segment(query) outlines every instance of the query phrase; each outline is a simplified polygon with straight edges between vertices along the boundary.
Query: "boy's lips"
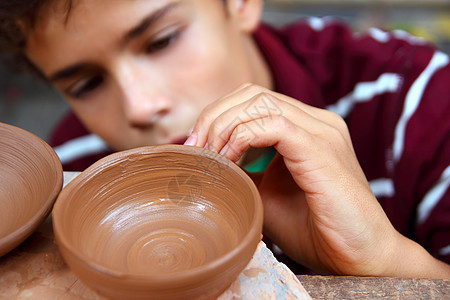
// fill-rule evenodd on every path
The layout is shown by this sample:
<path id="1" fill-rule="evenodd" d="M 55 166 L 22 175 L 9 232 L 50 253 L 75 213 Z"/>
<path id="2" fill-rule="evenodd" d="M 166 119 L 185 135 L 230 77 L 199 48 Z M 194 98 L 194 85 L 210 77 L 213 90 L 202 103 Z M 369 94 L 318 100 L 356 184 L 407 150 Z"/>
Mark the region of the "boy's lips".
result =
<path id="1" fill-rule="evenodd" d="M 176 144 L 180 145 L 184 144 L 185 140 L 186 142 L 187 137 L 182 137 L 180 138 L 175 139 L 171 141 L 170 140 L 170 144 Z"/>

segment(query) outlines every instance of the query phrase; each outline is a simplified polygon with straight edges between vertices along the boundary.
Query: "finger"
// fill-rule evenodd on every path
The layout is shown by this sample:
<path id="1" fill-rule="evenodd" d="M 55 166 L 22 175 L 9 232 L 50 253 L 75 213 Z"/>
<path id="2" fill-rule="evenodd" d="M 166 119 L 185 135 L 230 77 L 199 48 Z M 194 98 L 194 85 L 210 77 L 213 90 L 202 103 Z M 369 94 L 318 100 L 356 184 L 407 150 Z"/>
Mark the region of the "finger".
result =
<path id="1" fill-rule="evenodd" d="M 229 109 L 223 113 L 213 121 L 210 127 L 206 141 L 209 149 L 217 152 L 224 153 L 228 150 L 225 147 L 231 137 L 231 133 L 235 130 L 238 125 L 253 121 L 260 126 L 262 131 L 271 131 L 270 124 L 264 121 L 267 118 L 273 118 L 278 116 L 282 116 L 286 119 L 310 132 L 312 134 L 319 136 L 327 137 L 331 140 L 336 138 L 332 136 L 341 132 L 330 125 L 332 122 L 328 120 L 320 120 L 311 115 L 288 102 L 282 101 L 270 94 L 261 92 L 248 101 L 239 104 Z M 347 136 L 341 136 L 346 140 Z"/>
<path id="2" fill-rule="evenodd" d="M 342 180 L 341 176 L 344 172 L 343 168 L 357 174 L 357 170 L 350 165 L 344 158 L 348 156 L 350 150 L 342 139 L 336 138 L 337 142 L 330 142 L 328 134 L 319 134 L 311 131 L 311 126 L 309 122 L 302 122 L 297 124 L 282 115 L 252 120 L 238 125 L 234 129 L 227 143 L 222 149 L 221 154 L 233 161 L 238 161 L 245 152 L 251 147 L 263 147 L 274 146 L 279 154 L 283 157 L 287 167 L 293 176 L 297 184 L 302 189 L 313 193 L 330 187 L 325 185 L 329 185 L 328 181 L 338 182 Z M 304 113 L 305 118 L 309 117 L 313 122 L 314 118 Z M 316 122 L 321 126 L 329 126 L 324 123 Z M 338 130 L 331 130 L 332 133 L 337 134 Z M 266 126 L 261 126 L 261 122 L 265 122 Z"/>
<path id="3" fill-rule="evenodd" d="M 238 125 L 247 122 L 260 119 L 260 125 L 265 127 L 264 118 L 285 114 L 285 115 L 289 114 L 294 109 L 290 104 L 282 102 L 266 93 L 259 93 L 249 100 L 234 106 L 230 108 L 218 116 L 211 124 L 206 139 L 209 149 L 214 151 L 219 152 L 228 141 L 232 133 Z"/>
<path id="4" fill-rule="evenodd" d="M 251 147 L 265 147 L 272 146 L 279 147 L 279 143 L 284 142 L 288 139 L 290 140 L 289 136 L 296 135 L 295 130 L 295 125 L 283 116 L 278 116 L 274 117 L 267 117 L 259 119 L 254 119 L 247 122 L 238 124 L 233 130 L 227 143 L 222 149 L 221 154 L 233 161 L 238 161 L 245 152 Z M 267 124 L 267 130 L 260 124 L 262 123 Z M 288 134 L 280 134 L 283 132 Z"/>
<path id="5" fill-rule="evenodd" d="M 193 128 L 191 136 L 194 137 L 189 141 L 193 145 L 204 147 L 207 142 L 207 134 L 211 125 L 222 113 L 235 106 L 252 98 L 258 94 L 264 93 L 268 94 L 273 93 L 274 95 L 278 95 L 289 98 L 280 94 L 275 93 L 263 87 L 252 84 L 244 84 L 235 91 L 223 97 L 207 106 L 202 112 Z M 289 100 L 293 102 L 298 102 L 298 101 L 291 99 Z"/>
<path id="6" fill-rule="evenodd" d="M 217 117 L 219 115 L 231 106 L 234 106 L 239 100 L 244 101 L 241 99 L 248 99 L 245 91 L 250 84 L 244 84 L 236 90 L 212 103 L 205 107 L 194 125 L 188 139 L 184 144 L 190 145 L 194 145 L 200 147 L 204 147 L 207 139 L 207 133 L 209 129 L 210 125 Z"/>
<path id="7" fill-rule="evenodd" d="M 218 101 L 208 106 L 202 113 L 195 126 L 192 134 L 186 143 L 210 149 L 219 152 L 225 144 L 230 134 L 237 124 L 246 122 L 252 119 L 262 118 L 266 115 L 275 115 L 284 114 L 286 118 L 297 123 L 300 121 L 311 123 L 310 130 L 319 134 L 319 130 L 324 130 L 324 132 L 331 132 L 336 129 L 344 138 L 349 147 L 352 148 L 350 136 L 346 125 L 342 118 L 334 113 L 307 105 L 295 99 L 289 97 L 252 84 L 247 84 L 242 86 L 234 92 L 222 98 Z M 323 128 L 323 124 L 316 123 L 318 121 L 329 125 L 333 130 Z M 292 114 L 294 106 L 303 117 L 297 114 Z M 243 99 L 251 99 L 244 102 Z M 310 115 L 313 119 L 309 118 Z"/>

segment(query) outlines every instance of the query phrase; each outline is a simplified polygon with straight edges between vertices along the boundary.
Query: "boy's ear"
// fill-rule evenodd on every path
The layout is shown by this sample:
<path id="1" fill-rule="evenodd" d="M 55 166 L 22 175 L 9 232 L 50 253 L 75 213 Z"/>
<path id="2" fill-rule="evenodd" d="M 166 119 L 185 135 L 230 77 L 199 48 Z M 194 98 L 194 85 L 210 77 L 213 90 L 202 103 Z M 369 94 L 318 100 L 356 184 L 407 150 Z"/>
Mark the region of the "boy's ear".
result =
<path id="1" fill-rule="evenodd" d="M 263 7 L 263 0 L 226 0 L 227 9 L 231 17 L 235 19 L 241 29 L 245 32 L 250 33 L 254 31 L 260 23 Z"/>

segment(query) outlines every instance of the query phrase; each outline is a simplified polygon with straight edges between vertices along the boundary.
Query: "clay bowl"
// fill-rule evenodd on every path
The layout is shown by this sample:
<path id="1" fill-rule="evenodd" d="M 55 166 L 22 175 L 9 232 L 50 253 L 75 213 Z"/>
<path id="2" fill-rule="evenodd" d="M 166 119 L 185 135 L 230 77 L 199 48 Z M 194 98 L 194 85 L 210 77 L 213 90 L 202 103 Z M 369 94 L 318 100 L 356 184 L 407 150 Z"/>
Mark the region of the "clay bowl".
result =
<path id="1" fill-rule="evenodd" d="M 35 231 L 38 226 L 42 223 L 49 214 L 56 198 L 62 187 L 63 179 L 62 167 L 59 159 L 51 147 L 41 139 L 30 132 L 8 124 L 0 123 L 0 226 L 0 257 L 16 247 Z"/>
<path id="2" fill-rule="evenodd" d="M 201 148 L 178 145 L 165 145 L 134 149 L 113 154 L 97 162 L 80 174 L 63 189 L 56 202 L 53 212 L 53 223 L 56 240 L 64 259 L 80 280 L 100 294 L 110 298 L 123 299 L 179 299 L 214 298 L 227 289 L 249 262 L 261 238 L 263 212 L 261 200 L 257 190 L 250 178 L 236 165 L 223 157 Z"/>

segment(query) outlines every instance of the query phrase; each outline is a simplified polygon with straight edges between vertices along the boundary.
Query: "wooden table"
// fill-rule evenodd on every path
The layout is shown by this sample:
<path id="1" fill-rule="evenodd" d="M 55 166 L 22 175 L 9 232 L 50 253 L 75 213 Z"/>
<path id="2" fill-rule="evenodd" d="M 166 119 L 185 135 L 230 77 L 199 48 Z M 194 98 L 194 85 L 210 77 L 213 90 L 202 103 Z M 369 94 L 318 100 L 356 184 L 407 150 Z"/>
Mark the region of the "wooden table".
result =
<path id="1" fill-rule="evenodd" d="M 297 277 L 313 299 L 450 299 L 450 280 L 426 279 L 383 278 L 377 278 L 373 277 L 367 278 L 339 276 L 314 276 L 302 275 Z"/>
<path id="2" fill-rule="evenodd" d="M 81 283 L 65 264 L 54 241 L 50 216 L 38 229 L 35 233 L 13 251 L 0 258 L 0 300 L 13 299 L 100 299 L 94 292 Z M 304 287 L 314 299 L 372 299 L 376 298 L 401 299 L 450 299 L 450 280 L 416 279 L 386 278 L 370 278 L 327 276 L 305 276 L 297 276 Z"/>

